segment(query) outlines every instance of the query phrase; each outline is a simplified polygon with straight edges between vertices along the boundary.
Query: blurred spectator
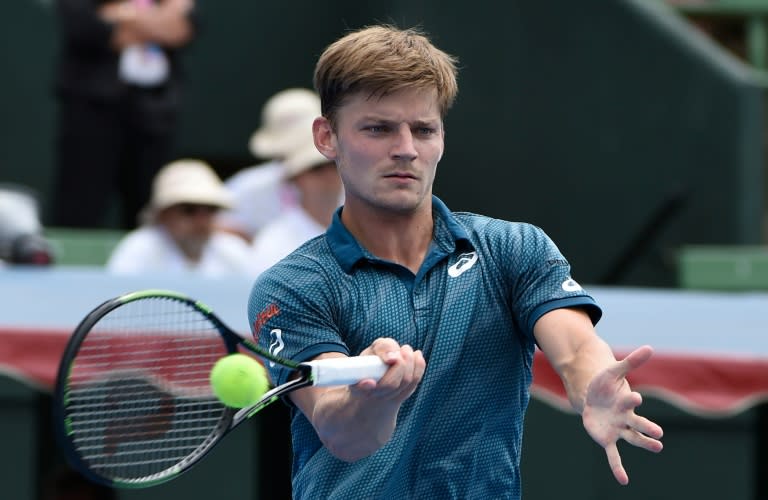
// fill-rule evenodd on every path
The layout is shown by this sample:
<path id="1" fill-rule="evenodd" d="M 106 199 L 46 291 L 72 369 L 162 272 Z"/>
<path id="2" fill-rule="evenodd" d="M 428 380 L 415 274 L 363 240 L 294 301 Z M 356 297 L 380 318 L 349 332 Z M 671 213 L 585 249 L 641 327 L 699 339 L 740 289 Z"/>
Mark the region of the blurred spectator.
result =
<path id="1" fill-rule="evenodd" d="M 289 254 L 307 240 L 324 233 L 330 224 L 334 211 L 340 206 L 343 195 L 342 183 L 334 162 L 327 159 L 316 149 L 313 140 L 308 140 L 305 145 L 286 158 L 284 162 L 284 175 L 287 182 L 294 186 L 298 196 L 296 205 L 287 209 L 279 216 L 261 229 L 254 239 L 251 267 L 254 274 L 258 274 Z"/>
<path id="2" fill-rule="evenodd" d="M 282 160 L 312 139 L 312 121 L 321 114 L 319 98 L 315 92 L 302 88 L 289 88 L 279 92 L 269 98 L 262 109 L 261 126 L 252 136 L 249 142 L 249 149 L 255 157 L 270 161 L 240 171 L 226 180 L 225 184 L 234 196 L 233 208 L 220 214 L 217 223 L 220 228 L 239 235 L 249 242 L 265 224 L 273 220 L 285 210 L 296 205 L 296 194 L 292 185 L 285 182 Z"/>
<path id="3" fill-rule="evenodd" d="M 3 183 L 0 187 L 0 263 L 10 264 L 45 265 L 51 264 L 53 260 L 53 253 L 50 245 L 43 235 L 43 229 L 39 217 L 39 208 L 37 200 L 32 191 L 22 186 Z"/>
<path id="4" fill-rule="evenodd" d="M 56 196 L 52 212 L 52 225 L 71 227 L 106 227 L 111 225 L 110 212 L 115 195 L 119 195 L 119 226 L 124 229 L 136 228 L 136 215 L 147 202 L 152 179 L 161 166 L 171 160 L 180 100 L 181 84 L 178 51 L 193 39 L 193 0 L 56 0 L 55 5 L 58 18 L 60 38 L 57 73 L 55 85 L 58 100 Z"/>
<path id="5" fill-rule="evenodd" d="M 107 269 L 115 273 L 130 274 L 154 272 L 192 272 L 211 277 L 237 274 L 246 272 L 249 258 L 247 244 L 236 236 L 216 229 L 214 225 L 215 217 L 219 209 L 231 207 L 231 197 L 212 168 L 201 160 L 183 159 L 171 163 L 160 170 L 153 183 L 151 202 L 143 213 L 144 225 L 128 234 L 120 241 L 107 262 Z"/>

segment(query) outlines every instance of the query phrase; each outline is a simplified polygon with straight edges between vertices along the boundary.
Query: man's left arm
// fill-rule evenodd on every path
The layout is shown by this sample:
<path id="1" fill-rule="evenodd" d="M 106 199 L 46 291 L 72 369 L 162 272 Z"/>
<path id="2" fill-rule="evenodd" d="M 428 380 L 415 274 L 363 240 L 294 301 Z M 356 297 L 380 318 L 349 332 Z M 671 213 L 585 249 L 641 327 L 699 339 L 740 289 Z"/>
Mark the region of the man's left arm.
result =
<path id="1" fill-rule="evenodd" d="M 583 425 L 591 437 L 605 449 L 609 464 L 616 479 L 620 484 L 628 484 L 628 476 L 622 465 L 617 446 L 618 439 L 623 439 L 633 445 L 655 452 L 662 451 L 661 439 L 663 432 L 659 425 L 635 413 L 635 409 L 643 402 L 640 394 L 631 390 L 626 375 L 649 359 L 653 351 L 648 345 L 639 348 L 620 361 L 616 360 L 609 345 L 597 335 L 589 317 L 584 310 L 565 308 L 552 310 L 541 317 L 534 326 L 534 335 L 538 345 L 562 380 L 572 406 L 582 417 Z"/>

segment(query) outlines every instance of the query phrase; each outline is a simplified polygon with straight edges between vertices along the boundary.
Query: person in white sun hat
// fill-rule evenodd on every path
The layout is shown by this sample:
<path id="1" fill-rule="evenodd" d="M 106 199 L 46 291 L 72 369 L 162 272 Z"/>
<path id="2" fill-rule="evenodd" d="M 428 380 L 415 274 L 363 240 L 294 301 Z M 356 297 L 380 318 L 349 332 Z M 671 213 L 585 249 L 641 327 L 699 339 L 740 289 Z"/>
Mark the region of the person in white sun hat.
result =
<path id="1" fill-rule="evenodd" d="M 278 217 L 263 227 L 253 240 L 251 264 L 251 272 L 257 275 L 287 255 L 308 240 L 324 233 L 329 225 L 336 209 L 342 204 L 343 196 L 342 184 L 334 162 L 330 161 L 318 151 L 311 139 L 303 147 L 298 149 L 284 160 L 284 179 L 297 190 L 297 204 L 287 209 Z"/>
<path id="2" fill-rule="evenodd" d="M 232 206 L 232 198 L 215 172 L 207 163 L 194 159 L 181 159 L 164 166 L 153 180 L 151 200 L 142 212 L 143 225 L 129 233 L 119 242 L 107 262 L 107 270 L 120 274 L 133 274 L 165 272 L 174 273 L 192 272 L 211 277 L 240 274 L 248 270 L 248 245 L 236 236 L 216 229 L 214 224 L 216 213 Z"/>
<path id="3" fill-rule="evenodd" d="M 314 91 L 303 88 L 287 88 L 271 96 L 263 106 L 260 126 L 252 135 L 248 144 L 250 152 L 264 162 L 241 170 L 225 180 L 225 185 L 233 196 L 233 207 L 222 211 L 217 218 L 217 226 L 250 242 L 263 226 L 297 204 L 297 195 L 293 186 L 285 180 L 283 160 L 312 140 L 312 121 L 321 114 L 319 97 Z"/>

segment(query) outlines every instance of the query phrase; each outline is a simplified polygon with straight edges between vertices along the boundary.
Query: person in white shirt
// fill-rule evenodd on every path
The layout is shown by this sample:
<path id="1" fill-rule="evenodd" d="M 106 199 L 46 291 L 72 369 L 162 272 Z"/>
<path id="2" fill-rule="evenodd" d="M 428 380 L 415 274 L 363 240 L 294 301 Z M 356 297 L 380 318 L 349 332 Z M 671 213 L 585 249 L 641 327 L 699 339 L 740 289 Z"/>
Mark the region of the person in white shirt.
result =
<path id="1" fill-rule="evenodd" d="M 298 203 L 261 229 L 252 242 L 251 272 L 257 275 L 287 255 L 308 240 L 325 232 L 330 223 L 336 209 L 341 205 L 343 197 L 342 184 L 334 163 L 318 152 L 313 141 L 309 141 L 302 147 L 284 160 L 285 178 L 296 190 Z"/>
<path id="2" fill-rule="evenodd" d="M 249 149 L 254 156 L 268 161 L 241 170 L 225 180 L 225 185 L 233 196 L 233 207 L 222 211 L 217 217 L 217 226 L 250 242 L 263 226 L 297 204 L 297 196 L 294 186 L 285 180 L 283 160 L 303 147 L 312 138 L 312 123 L 321 113 L 319 96 L 313 91 L 305 88 L 289 88 L 276 93 L 266 101 L 262 110 L 261 125 L 250 138 Z"/>
<path id="3" fill-rule="evenodd" d="M 141 227 L 129 233 L 118 243 L 107 262 L 108 271 L 120 274 L 165 273 L 194 273 L 208 277 L 218 277 L 247 273 L 249 263 L 249 245 L 237 236 L 216 229 L 214 223 L 216 214 L 222 209 L 229 208 L 232 202 L 230 193 L 226 190 L 221 180 L 207 163 L 192 159 L 183 159 L 168 164 L 159 171 L 153 182 L 151 200 L 143 214 L 145 222 Z"/>

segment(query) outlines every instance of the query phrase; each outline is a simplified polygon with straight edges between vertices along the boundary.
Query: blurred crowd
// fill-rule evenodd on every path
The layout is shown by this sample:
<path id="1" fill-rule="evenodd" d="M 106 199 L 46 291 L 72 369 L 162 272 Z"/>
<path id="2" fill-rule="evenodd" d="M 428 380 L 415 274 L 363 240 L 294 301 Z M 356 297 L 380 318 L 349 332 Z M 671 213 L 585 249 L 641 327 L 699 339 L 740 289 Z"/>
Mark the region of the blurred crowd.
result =
<path id="1" fill-rule="evenodd" d="M 244 165 L 236 170 L 220 168 L 209 159 L 174 152 L 184 85 L 181 55 L 196 39 L 200 23 L 193 0 L 57 0 L 54 4 L 58 22 L 59 42 L 53 86 L 57 104 L 51 198 L 45 200 L 33 188 L 0 178 L 0 268 L 52 267 L 68 260 L 55 233 L 62 230 L 97 238 L 97 234 L 121 235 L 104 262 L 104 272 L 122 275 L 153 275 L 161 281 L 164 273 L 194 275 L 213 278 L 232 276 L 253 278 L 308 240 L 322 234 L 343 202 L 343 188 L 335 165 L 318 152 L 313 141 L 312 124 L 321 113 L 319 96 L 308 88 L 277 88 L 255 113 L 252 134 L 243 146 Z M 94 485 L 67 467 L 53 471 L 41 491 L 43 499 L 114 498 L 114 491 Z M 42 223 L 42 207 L 50 213 L 48 226 Z M 278 421 L 271 428 L 284 428 Z"/>
<path id="2" fill-rule="evenodd" d="M 262 163 L 242 169 L 223 181 L 211 165 L 200 159 L 186 158 L 175 160 L 162 167 L 153 180 L 150 199 L 141 213 L 139 227 L 129 232 L 118 244 L 107 263 L 107 269 L 114 273 L 131 274 L 150 272 L 195 272 L 205 276 L 249 275 L 254 277 L 309 239 L 322 234 L 342 200 L 342 185 L 334 165 L 315 149 L 311 130 L 312 122 L 320 113 L 319 98 L 309 89 L 290 88 L 279 92 L 265 103 L 261 125 L 250 139 L 250 148 L 257 157 L 265 159 Z"/>
<path id="3" fill-rule="evenodd" d="M 245 147 L 255 160 L 224 179 L 205 158 L 173 157 L 183 84 L 180 55 L 195 39 L 199 24 L 193 0 L 117 0 L 103 1 L 59 0 L 55 3 L 60 35 L 54 90 L 58 102 L 54 190 L 51 200 L 41 200 L 29 187 L 8 183 L 0 184 L 0 265 L 49 265 L 57 263 L 57 247 L 46 238 L 46 229 L 41 225 L 40 207 L 43 201 L 51 207 L 51 227 L 96 231 L 114 228 L 125 232 L 106 262 L 107 271 L 118 274 L 165 273 L 193 273 L 208 277 L 255 276 L 310 239 L 323 233 L 343 200 L 342 185 L 334 165 L 315 149 L 311 123 L 321 114 L 319 98 L 313 90 L 302 88 L 279 89 L 263 103 L 259 122 Z"/>

